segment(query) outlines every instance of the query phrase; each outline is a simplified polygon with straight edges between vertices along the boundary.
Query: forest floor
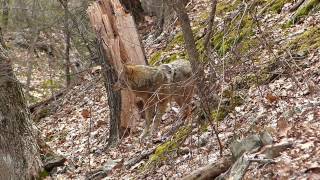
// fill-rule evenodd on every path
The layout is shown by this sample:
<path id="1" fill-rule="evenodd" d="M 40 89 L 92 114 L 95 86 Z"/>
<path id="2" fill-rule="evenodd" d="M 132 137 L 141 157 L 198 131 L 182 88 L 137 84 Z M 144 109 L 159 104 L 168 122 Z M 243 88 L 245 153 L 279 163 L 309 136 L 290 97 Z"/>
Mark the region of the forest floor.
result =
<path id="1" fill-rule="evenodd" d="M 138 138 L 142 131 L 144 121 L 140 120 L 128 137 L 123 137 L 119 145 L 114 148 L 109 148 L 106 144 L 109 131 L 109 112 L 106 94 L 101 75 L 94 75 L 87 73 L 82 76 L 82 82 L 68 90 L 66 94 L 53 102 L 55 111 L 38 122 L 37 126 L 43 138 L 53 151 L 65 157 L 66 161 L 64 166 L 56 168 L 48 179 L 85 179 L 89 177 L 93 179 L 100 179 L 104 173 L 108 176 L 104 179 L 179 179 L 208 164 L 217 162 L 220 158 L 219 153 L 219 146 L 210 126 L 204 131 L 196 125 L 191 134 L 181 146 L 157 162 L 155 166 L 149 169 L 145 166 L 149 161 L 150 155 L 127 169 L 125 165 L 129 160 L 155 148 L 164 143 L 160 140 L 141 143 Z M 294 60 L 288 58 L 289 72 L 281 74 L 271 81 L 260 85 L 253 85 L 246 89 L 242 95 L 243 103 L 232 110 L 218 124 L 219 136 L 224 146 L 223 152 L 225 156 L 230 155 L 229 144 L 237 137 L 241 139 L 260 132 L 267 131 L 272 137 L 274 144 L 287 142 L 293 145 L 283 151 L 269 163 L 263 164 L 256 162 L 251 163 L 243 179 L 320 179 L 320 110 L 320 48 L 316 46 Z M 294 4 L 289 1 L 279 13 L 271 13 L 264 16 L 262 24 L 269 28 L 268 36 L 280 46 L 314 28 L 319 32 L 320 24 L 320 12 L 312 13 L 300 23 L 292 26 L 283 31 L 272 24 L 280 24 L 289 20 L 294 15 L 286 10 Z M 204 11 L 209 11 L 209 0 L 201 0 L 190 4 L 188 11 L 194 25 L 198 24 Z M 171 107 L 162 118 L 159 136 L 163 135 L 170 131 L 180 110 L 176 107 Z M 151 57 L 154 52 L 158 51 L 167 45 L 166 39 L 155 40 L 150 34 L 144 33 L 144 40 L 147 56 Z M 264 62 L 271 61 L 272 57 L 267 50 L 262 50 L 259 56 Z M 182 45 L 176 45 L 169 53 L 183 50 Z M 175 35 L 181 30 L 176 26 L 171 33 Z M 317 33 L 311 38 L 319 40 L 319 33 Z M 221 20 L 218 15 L 217 21 Z M 149 25 L 144 24 L 144 28 Z M 85 115 L 89 112 L 90 116 Z"/>

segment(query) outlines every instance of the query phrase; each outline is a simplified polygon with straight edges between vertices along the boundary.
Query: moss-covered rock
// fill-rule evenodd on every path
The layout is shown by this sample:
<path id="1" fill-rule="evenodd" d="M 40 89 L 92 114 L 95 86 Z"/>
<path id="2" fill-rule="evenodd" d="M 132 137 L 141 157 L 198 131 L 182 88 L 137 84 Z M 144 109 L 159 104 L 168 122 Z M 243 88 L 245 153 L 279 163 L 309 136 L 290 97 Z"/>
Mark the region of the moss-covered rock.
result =
<path id="1" fill-rule="evenodd" d="M 272 0 L 269 0 L 270 2 L 271 3 L 269 8 L 268 9 L 272 12 L 280 13 L 284 5 L 287 3 L 293 2 L 293 0 L 274 0 L 276 1 Z"/>
<path id="2" fill-rule="evenodd" d="M 192 127 L 191 126 L 187 126 L 185 127 L 181 127 L 172 138 L 172 139 L 168 141 L 157 147 L 154 154 L 150 156 L 149 160 L 148 161 L 142 169 L 142 171 L 146 171 L 152 168 L 152 167 L 156 167 L 156 166 L 161 164 L 163 161 L 167 160 L 167 157 L 172 155 L 173 152 L 178 149 L 181 144 L 182 144 L 192 131 Z"/>
<path id="3" fill-rule="evenodd" d="M 252 73 L 246 74 L 240 77 L 240 76 L 235 77 L 233 81 L 234 88 L 235 90 L 248 89 L 253 86 L 258 86 L 264 84 L 270 77 L 270 73 L 268 73 L 266 69 L 264 70 L 262 70 L 255 74 Z"/>
<path id="4" fill-rule="evenodd" d="M 254 27 L 253 21 L 250 15 L 248 14 L 243 15 L 245 16 L 238 16 L 235 20 L 230 22 L 226 30 L 224 31 L 222 30 L 213 35 L 211 39 L 211 44 L 216 50 L 218 54 L 222 56 L 228 52 L 233 46 L 237 45 L 241 45 L 241 43 L 249 44 L 243 40 L 247 40 L 251 39 L 247 37 L 253 35 L 253 25 Z"/>
<path id="5" fill-rule="evenodd" d="M 46 170 L 42 170 L 44 171 L 39 172 L 37 180 L 41 180 L 46 179 L 47 176 L 48 178 L 49 174 Z"/>
<path id="6" fill-rule="evenodd" d="M 320 28 L 318 27 L 313 27 L 306 31 L 289 42 L 286 48 L 296 52 L 299 53 L 305 53 L 313 49 L 316 49 L 320 47 Z"/>
<path id="7" fill-rule="evenodd" d="M 227 0 L 225 1 L 221 1 L 218 3 L 217 4 L 216 11 L 218 15 L 224 14 L 224 13 L 228 12 L 233 11 L 240 5 L 242 1 L 240 0 Z"/>
<path id="8" fill-rule="evenodd" d="M 41 119 L 50 115 L 51 113 L 50 107 L 46 106 L 48 107 L 44 107 L 38 110 L 31 115 L 33 116 L 31 116 L 33 121 L 37 123 L 41 120 L 39 119 Z"/>
<path id="9" fill-rule="evenodd" d="M 305 2 L 296 12 L 291 19 L 285 26 L 287 27 L 293 24 L 294 24 L 309 14 L 309 13 L 312 9 L 317 8 L 320 2 L 320 0 L 309 0 Z"/>

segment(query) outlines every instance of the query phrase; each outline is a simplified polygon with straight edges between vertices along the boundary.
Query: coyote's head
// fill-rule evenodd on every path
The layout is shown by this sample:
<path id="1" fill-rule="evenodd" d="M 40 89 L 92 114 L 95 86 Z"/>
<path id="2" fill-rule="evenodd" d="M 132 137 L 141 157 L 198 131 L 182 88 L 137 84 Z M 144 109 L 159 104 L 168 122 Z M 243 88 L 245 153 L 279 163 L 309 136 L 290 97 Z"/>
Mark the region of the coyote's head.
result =
<path id="1" fill-rule="evenodd" d="M 152 87 L 152 84 L 156 83 L 157 79 L 156 77 L 160 76 L 157 67 L 153 67 L 144 65 L 124 65 L 123 68 L 118 77 L 118 80 L 113 87 L 114 90 L 126 89 L 133 90 L 145 90 L 145 88 L 150 88 L 151 85 Z"/>
<path id="2" fill-rule="evenodd" d="M 113 90 L 118 91 L 122 89 L 126 89 L 131 87 L 129 85 L 128 82 L 128 78 L 132 72 L 133 71 L 131 67 L 130 69 L 130 65 L 124 65 L 122 71 L 120 71 L 117 82 L 113 85 Z"/>

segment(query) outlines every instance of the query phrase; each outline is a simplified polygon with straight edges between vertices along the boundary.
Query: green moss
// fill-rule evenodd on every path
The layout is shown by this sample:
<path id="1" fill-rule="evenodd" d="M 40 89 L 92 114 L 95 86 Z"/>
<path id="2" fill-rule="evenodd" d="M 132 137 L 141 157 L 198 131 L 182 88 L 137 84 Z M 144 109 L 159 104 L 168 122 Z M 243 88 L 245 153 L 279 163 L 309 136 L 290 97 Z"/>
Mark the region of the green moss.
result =
<path id="1" fill-rule="evenodd" d="M 44 179 L 49 176 L 49 174 L 46 170 L 42 170 L 44 171 L 39 172 L 37 180 L 41 180 Z"/>
<path id="2" fill-rule="evenodd" d="M 174 151 L 178 149 L 178 148 L 185 140 L 191 132 L 192 130 L 191 126 L 186 126 L 188 127 L 181 127 L 172 138 L 172 139 L 168 141 L 157 147 L 154 154 L 150 156 L 149 160 L 148 161 L 142 169 L 144 171 L 145 171 L 160 164 L 162 161 L 166 161 L 168 156 Z"/>
<path id="3" fill-rule="evenodd" d="M 256 86 L 264 84 L 270 77 L 270 74 L 266 71 L 268 70 L 262 70 L 256 74 L 250 73 L 242 76 L 238 76 L 234 78 L 234 87 L 236 90 L 243 89 L 248 89 L 253 86 Z"/>
<path id="4" fill-rule="evenodd" d="M 154 53 L 150 59 L 149 65 L 155 65 L 153 66 L 159 65 L 165 63 L 169 63 L 174 61 L 178 59 L 186 59 L 186 55 L 182 52 L 172 54 L 165 58 L 161 58 L 161 57 L 166 56 L 168 55 L 163 55 L 166 53 L 165 52 L 160 52 L 162 51 Z M 161 59 L 161 63 L 160 61 Z"/>
<path id="5" fill-rule="evenodd" d="M 237 91 L 231 89 L 227 89 L 222 92 L 223 102 L 219 108 L 219 111 L 217 107 L 211 111 L 211 117 L 213 120 L 220 121 L 224 120 L 224 119 L 228 114 L 229 113 L 233 111 L 235 107 L 242 105 L 244 101 Z"/>
<path id="6" fill-rule="evenodd" d="M 244 15 L 246 16 L 242 19 L 240 26 L 238 23 L 241 19 L 240 15 L 235 21 L 234 21 L 229 24 L 228 31 L 226 32 L 221 31 L 213 35 L 212 39 L 211 40 L 211 45 L 215 48 L 219 55 L 223 56 L 226 52 L 227 52 L 235 45 L 241 45 L 239 44 L 244 43 L 249 44 L 242 40 L 246 39 L 249 39 L 246 37 L 253 35 L 253 30 L 252 32 L 253 26 L 253 22 L 252 18 L 248 15 Z"/>
<path id="7" fill-rule="evenodd" d="M 178 59 L 186 59 L 186 54 L 182 52 L 180 53 L 178 53 L 170 55 L 166 60 L 166 63 L 169 63 L 174 61 Z"/>
<path id="8" fill-rule="evenodd" d="M 270 6 L 270 11 L 278 13 L 280 13 L 284 5 L 287 3 L 293 2 L 293 0 L 277 0 L 275 1 L 271 0 L 269 1 L 273 2 Z"/>
<path id="9" fill-rule="evenodd" d="M 48 114 L 49 116 L 51 112 L 49 108 L 50 107 L 45 107 L 39 110 L 41 111 L 37 112 L 36 113 L 36 114 L 33 118 L 34 123 L 35 122 L 39 122 L 40 120 L 41 119 L 48 116 Z"/>
<path id="10" fill-rule="evenodd" d="M 226 117 L 228 113 L 224 108 L 220 108 L 219 111 L 217 110 L 211 112 L 211 116 L 213 120 L 220 121 L 221 121 Z"/>
<path id="11" fill-rule="evenodd" d="M 44 80 L 41 85 L 42 88 L 47 89 L 51 89 L 51 88 L 55 89 L 59 89 L 61 86 L 55 81 L 51 79 L 47 80 Z"/>
<path id="12" fill-rule="evenodd" d="M 210 12 L 206 11 L 202 13 L 201 13 L 199 17 L 201 21 L 202 20 L 208 19 L 209 15 L 209 13 Z"/>
<path id="13" fill-rule="evenodd" d="M 149 63 L 151 65 L 155 65 L 160 59 L 162 55 L 162 51 L 158 51 L 154 53 L 153 53 L 150 58 Z"/>
<path id="14" fill-rule="evenodd" d="M 224 1 L 221 1 L 217 3 L 216 11 L 218 15 L 224 14 L 224 13 L 228 12 L 233 11 L 239 6 L 242 1 L 240 0 L 228 0 Z"/>
<path id="15" fill-rule="evenodd" d="M 309 0 L 311 1 L 307 1 L 307 4 L 303 4 L 296 12 L 289 22 L 288 22 L 286 26 L 288 26 L 294 24 L 304 17 L 308 15 L 311 10 L 316 7 L 317 7 L 317 6 L 320 2 L 319 0 Z"/>
<path id="16" fill-rule="evenodd" d="M 182 46 L 184 42 L 184 39 L 183 34 L 184 33 L 180 32 L 179 33 L 175 35 L 175 36 L 168 45 L 168 48 L 167 46 L 166 51 L 168 51 L 172 49 L 176 46 L 179 45 L 177 46 Z"/>
<path id="17" fill-rule="evenodd" d="M 303 53 L 307 52 L 313 49 L 316 49 L 320 47 L 320 30 L 318 27 L 314 27 L 306 31 L 302 34 L 298 36 L 294 39 L 288 43 L 288 45 L 284 48 L 289 49 Z"/>

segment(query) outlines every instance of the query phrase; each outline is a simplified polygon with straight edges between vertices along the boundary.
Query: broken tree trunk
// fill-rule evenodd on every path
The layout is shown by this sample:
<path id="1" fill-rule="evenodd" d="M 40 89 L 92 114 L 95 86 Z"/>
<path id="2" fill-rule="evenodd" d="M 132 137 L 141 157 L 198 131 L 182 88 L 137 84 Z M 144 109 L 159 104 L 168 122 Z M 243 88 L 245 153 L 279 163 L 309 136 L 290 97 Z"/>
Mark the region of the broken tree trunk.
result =
<path id="1" fill-rule="evenodd" d="M 109 75 L 117 78 L 119 74 L 122 70 L 123 64 L 146 64 L 145 54 L 141 45 L 139 37 L 133 17 L 129 13 L 125 11 L 119 0 L 99 0 L 91 5 L 88 9 L 88 13 L 90 18 L 90 21 L 94 29 L 99 40 L 100 44 L 104 51 L 107 62 L 106 63 L 116 72 Z M 121 98 L 118 98 L 121 102 L 120 126 L 122 130 L 133 127 L 134 123 L 139 117 L 138 110 L 135 105 L 136 99 L 135 95 L 133 93 L 126 90 L 121 90 Z M 109 104 L 111 109 L 119 103 L 117 102 L 110 102 Z M 112 88 L 107 88 L 109 94 L 114 94 Z M 112 86 L 114 82 L 106 82 Z M 119 111 L 114 113 L 120 113 Z"/>

